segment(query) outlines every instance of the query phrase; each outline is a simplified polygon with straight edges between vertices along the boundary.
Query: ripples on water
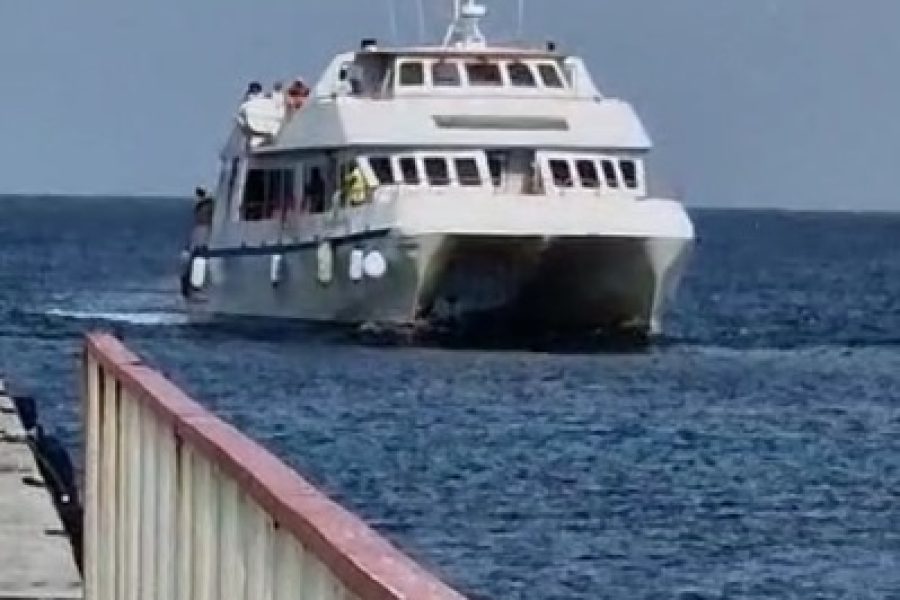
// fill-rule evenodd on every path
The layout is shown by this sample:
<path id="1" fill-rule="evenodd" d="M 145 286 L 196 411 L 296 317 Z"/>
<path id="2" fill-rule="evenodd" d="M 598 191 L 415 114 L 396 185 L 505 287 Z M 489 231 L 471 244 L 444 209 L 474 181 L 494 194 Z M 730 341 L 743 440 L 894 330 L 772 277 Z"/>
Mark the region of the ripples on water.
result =
<path id="1" fill-rule="evenodd" d="M 169 201 L 31 199 L 0 202 L 0 368 L 24 390 L 39 396 L 45 415 L 74 447 L 79 433 L 74 381 L 79 335 L 93 327 L 111 328 L 220 414 L 250 433 L 470 596 L 500 598 L 900 598 L 900 246 L 900 217 L 761 213 L 697 213 L 702 241 L 662 344 L 640 353 L 490 352 L 362 345 L 335 333 L 302 328 L 188 327 L 177 303 L 176 261 L 190 207 Z"/>

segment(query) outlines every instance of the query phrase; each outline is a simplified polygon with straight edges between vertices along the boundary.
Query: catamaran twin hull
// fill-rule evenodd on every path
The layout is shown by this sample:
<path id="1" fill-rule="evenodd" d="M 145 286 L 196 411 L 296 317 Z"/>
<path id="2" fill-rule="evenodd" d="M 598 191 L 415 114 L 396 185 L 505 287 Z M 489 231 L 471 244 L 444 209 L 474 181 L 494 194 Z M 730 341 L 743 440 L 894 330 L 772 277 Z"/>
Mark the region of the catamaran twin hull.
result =
<path id="1" fill-rule="evenodd" d="M 522 335 L 659 334 L 665 304 L 676 288 L 691 247 L 691 239 L 684 237 L 661 238 L 428 233 L 411 236 L 389 228 L 337 240 L 206 252 L 209 279 L 202 293 L 192 295 L 194 308 L 205 314 L 312 320 L 424 331 L 449 328 L 461 332 L 477 330 Z"/>

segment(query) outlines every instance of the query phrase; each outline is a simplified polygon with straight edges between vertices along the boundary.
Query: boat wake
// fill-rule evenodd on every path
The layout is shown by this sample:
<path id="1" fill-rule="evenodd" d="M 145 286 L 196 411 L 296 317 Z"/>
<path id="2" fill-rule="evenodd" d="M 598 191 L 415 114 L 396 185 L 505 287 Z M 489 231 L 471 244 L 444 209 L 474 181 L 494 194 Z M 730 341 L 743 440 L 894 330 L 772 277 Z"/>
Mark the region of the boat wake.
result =
<path id="1" fill-rule="evenodd" d="M 112 311 L 85 311 L 58 309 L 54 308 L 47 311 L 45 316 L 60 318 L 80 320 L 113 322 L 147 326 L 154 325 L 184 325 L 190 322 L 188 316 L 182 313 L 171 311 L 124 312 Z"/>

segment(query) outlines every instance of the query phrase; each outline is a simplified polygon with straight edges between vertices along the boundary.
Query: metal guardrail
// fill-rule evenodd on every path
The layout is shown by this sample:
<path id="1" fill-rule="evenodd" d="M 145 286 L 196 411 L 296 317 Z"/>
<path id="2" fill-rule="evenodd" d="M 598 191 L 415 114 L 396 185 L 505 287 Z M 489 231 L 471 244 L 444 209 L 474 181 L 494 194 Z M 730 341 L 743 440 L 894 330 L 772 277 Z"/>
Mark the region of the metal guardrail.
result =
<path id="1" fill-rule="evenodd" d="M 109 335 L 93 334 L 86 339 L 84 360 L 85 468 L 85 598 L 92 600 L 164 599 L 169 600 L 288 600 L 463 600 L 462 596 L 417 565 L 353 515 L 333 502 L 274 456 L 229 425 L 219 420 Z"/>

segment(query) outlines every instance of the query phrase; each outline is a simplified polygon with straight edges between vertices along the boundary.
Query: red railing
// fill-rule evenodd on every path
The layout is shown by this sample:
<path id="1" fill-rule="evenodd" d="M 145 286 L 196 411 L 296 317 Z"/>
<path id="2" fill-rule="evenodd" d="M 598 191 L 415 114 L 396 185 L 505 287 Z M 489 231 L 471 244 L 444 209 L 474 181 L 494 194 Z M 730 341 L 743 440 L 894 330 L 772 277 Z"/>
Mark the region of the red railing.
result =
<path id="1" fill-rule="evenodd" d="M 423 569 L 352 514 L 336 504 L 272 454 L 212 414 L 109 335 L 88 335 L 85 348 L 86 484 L 85 563 L 86 599 L 148 598 L 206 600 L 231 598 L 262 599 L 301 598 L 381 600 L 459 600 L 463 597 Z"/>

